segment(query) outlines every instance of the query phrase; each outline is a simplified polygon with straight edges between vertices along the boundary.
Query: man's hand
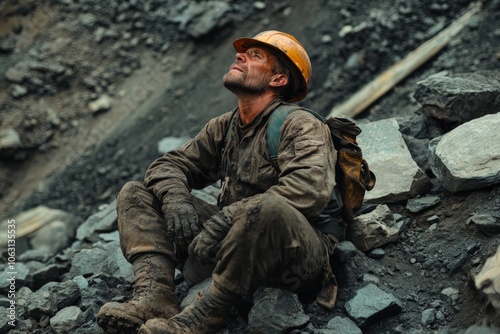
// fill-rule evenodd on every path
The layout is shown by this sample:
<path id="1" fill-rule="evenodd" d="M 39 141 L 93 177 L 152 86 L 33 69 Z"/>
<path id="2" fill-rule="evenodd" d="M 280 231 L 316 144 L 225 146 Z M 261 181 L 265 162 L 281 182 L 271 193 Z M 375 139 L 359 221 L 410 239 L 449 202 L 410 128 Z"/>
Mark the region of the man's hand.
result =
<path id="1" fill-rule="evenodd" d="M 193 206 L 189 192 L 185 189 L 178 188 L 169 190 L 163 200 L 162 210 L 167 228 L 167 235 L 172 241 L 176 242 L 179 248 L 185 250 L 195 235 L 197 235 L 200 231 L 200 226 L 198 222 L 198 216 Z"/>
<path id="2" fill-rule="evenodd" d="M 226 236 L 232 225 L 231 220 L 225 215 L 223 211 L 220 211 L 204 223 L 202 231 L 194 238 L 188 249 L 189 255 L 198 257 L 203 262 L 212 262 L 220 248 L 220 243 Z"/>

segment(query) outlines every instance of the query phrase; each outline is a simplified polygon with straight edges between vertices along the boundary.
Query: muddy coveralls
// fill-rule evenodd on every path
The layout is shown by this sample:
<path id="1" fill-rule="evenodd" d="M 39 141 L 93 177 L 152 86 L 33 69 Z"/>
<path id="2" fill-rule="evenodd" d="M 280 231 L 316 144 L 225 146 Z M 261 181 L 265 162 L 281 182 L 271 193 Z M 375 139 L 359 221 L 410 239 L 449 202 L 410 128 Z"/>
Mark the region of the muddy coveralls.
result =
<path id="1" fill-rule="evenodd" d="M 201 224 L 221 209 L 233 224 L 220 246 L 215 256 L 212 276 L 213 282 L 231 295 L 242 297 L 251 295 L 259 286 L 275 286 L 287 288 L 297 293 L 305 301 L 313 301 L 320 289 L 328 270 L 328 254 L 331 249 L 332 243 L 312 224 L 329 203 L 335 182 L 334 173 L 336 156 L 328 129 L 324 124 L 307 111 L 299 110 L 290 114 L 282 125 L 277 166 L 272 163 L 267 149 L 266 129 L 270 114 L 283 101 L 275 100 L 249 124 L 243 125 L 239 118 L 237 109 L 210 120 L 197 136 L 178 149 L 167 153 L 152 163 L 146 173 L 145 182 L 129 182 L 122 189 L 117 199 L 118 220 L 122 251 L 129 261 L 142 254 L 151 253 L 161 254 L 176 263 L 182 262 L 186 259 L 167 237 L 161 206 L 170 189 L 201 189 L 221 179 L 222 185 L 217 206 L 208 204 L 193 196 L 192 200 Z M 233 128 L 227 137 L 229 125 Z"/>

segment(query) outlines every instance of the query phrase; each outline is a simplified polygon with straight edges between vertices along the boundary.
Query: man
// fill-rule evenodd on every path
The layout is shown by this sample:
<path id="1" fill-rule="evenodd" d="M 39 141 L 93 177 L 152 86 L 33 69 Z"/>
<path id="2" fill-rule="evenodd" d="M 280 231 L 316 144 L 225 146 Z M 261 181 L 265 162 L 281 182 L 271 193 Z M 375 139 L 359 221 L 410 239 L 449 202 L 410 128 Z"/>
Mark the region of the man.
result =
<path id="1" fill-rule="evenodd" d="M 278 159 L 275 163 L 271 161 L 267 147 L 266 132 L 269 116 L 280 105 L 303 99 L 306 95 L 311 72 L 310 60 L 304 48 L 293 36 L 279 31 L 265 31 L 252 38 L 242 38 L 235 41 L 236 59 L 223 79 L 224 86 L 237 96 L 238 108 L 211 120 L 195 138 L 153 162 L 146 173 L 145 182 L 129 182 L 122 189 L 117 199 L 118 223 L 122 250 L 125 256 L 133 265 L 135 277 L 133 299 L 124 303 L 112 302 L 104 305 L 97 316 L 98 324 L 109 332 L 134 333 L 140 326 L 139 333 L 212 333 L 226 324 L 231 307 L 263 285 L 287 288 L 297 293 L 302 300 L 313 301 L 323 284 L 333 277 L 328 260 L 336 240 L 319 232 L 314 223 L 330 201 L 335 182 L 334 169 L 336 156 L 328 128 L 308 111 L 298 110 L 289 114 L 281 128 Z M 212 279 L 209 287 L 181 312 L 173 281 L 174 268 L 185 263 L 192 269 L 202 268 L 198 263 L 212 263 Z M 191 189 L 200 189 L 220 179 L 222 183 L 217 206 L 210 205 L 191 195 Z"/>

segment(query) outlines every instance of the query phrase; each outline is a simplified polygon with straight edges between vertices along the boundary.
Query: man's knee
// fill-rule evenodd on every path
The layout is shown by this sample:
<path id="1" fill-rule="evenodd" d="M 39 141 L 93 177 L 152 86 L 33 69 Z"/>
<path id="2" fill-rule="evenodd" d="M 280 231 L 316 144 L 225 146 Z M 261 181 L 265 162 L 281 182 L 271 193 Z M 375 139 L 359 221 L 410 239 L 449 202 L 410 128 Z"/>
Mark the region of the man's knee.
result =
<path id="1" fill-rule="evenodd" d="M 117 207 L 126 206 L 130 204 L 134 203 L 140 198 L 144 197 L 144 195 L 150 192 L 145 186 L 144 182 L 136 181 L 130 181 L 125 183 L 119 192 L 117 196 Z"/>
<path id="2" fill-rule="evenodd" d="M 271 194 L 264 194 L 258 198 L 258 204 L 260 215 L 265 219 L 288 220 L 301 214 L 293 207 L 287 203 L 285 199 L 279 196 Z"/>
<path id="3" fill-rule="evenodd" d="M 271 217 L 280 216 L 289 212 L 295 209 L 286 202 L 282 197 L 274 195 L 268 194 L 263 194 L 259 199 L 260 212 L 263 217 Z"/>
<path id="4" fill-rule="evenodd" d="M 243 224 L 246 230 L 251 229 L 256 226 L 262 224 L 268 228 L 277 228 L 281 223 L 285 223 L 291 219 L 295 219 L 298 212 L 283 199 L 281 197 L 269 194 L 262 194 L 243 201 L 229 212 L 225 212 L 233 222 L 238 225 Z"/>
<path id="5" fill-rule="evenodd" d="M 138 191 L 146 189 L 144 182 L 136 181 L 130 181 L 126 183 L 125 183 L 121 189 L 118 196 L 125 194 L 135 193 Z"/>

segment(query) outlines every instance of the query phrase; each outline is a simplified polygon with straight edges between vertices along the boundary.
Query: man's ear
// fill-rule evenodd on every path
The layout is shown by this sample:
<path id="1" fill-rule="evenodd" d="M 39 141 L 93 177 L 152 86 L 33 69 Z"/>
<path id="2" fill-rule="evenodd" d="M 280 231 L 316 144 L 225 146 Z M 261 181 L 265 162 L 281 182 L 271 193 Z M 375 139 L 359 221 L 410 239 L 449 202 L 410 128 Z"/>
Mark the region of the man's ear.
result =
<path id="1" fill-rule="evenodd" d="M 270 83 L 268 84 L 272 87 L 279 87 L 286 86 L 288 82 L 288 77 L 284 74 L 275 74 L 270 78 Z"/>

